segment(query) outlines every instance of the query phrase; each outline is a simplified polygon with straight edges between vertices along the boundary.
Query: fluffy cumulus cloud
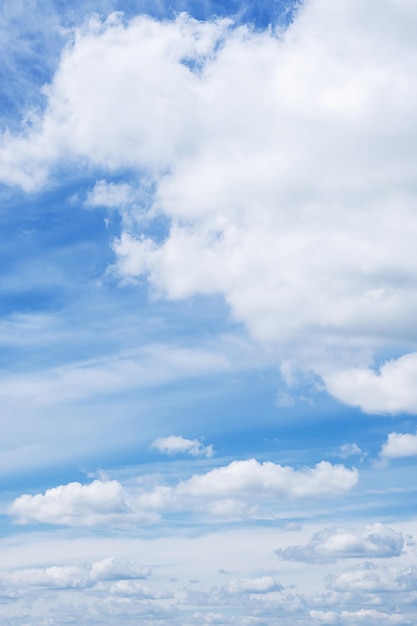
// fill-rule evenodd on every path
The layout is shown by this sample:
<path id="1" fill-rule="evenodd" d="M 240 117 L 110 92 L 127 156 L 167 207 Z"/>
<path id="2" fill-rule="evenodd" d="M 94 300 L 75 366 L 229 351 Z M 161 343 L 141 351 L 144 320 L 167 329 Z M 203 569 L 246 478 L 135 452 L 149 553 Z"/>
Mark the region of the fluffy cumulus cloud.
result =
<path id="1" fill-rule="evenodd" d="M 417 434 L 404 434 L 393 432 L 388 435 L 387 441 L 383 445 L 380 454 L 381 458 L 390 459 L 417 456 Z"/>
<path id="2" fill-rule="evenodd" d="M 191 478 L 180 481 L 174 486 L 157 486 L 153 491 L 142 494 L 139 498 L 140 506 L 146 510 L 150 509 L 157 511 L 173 509 L 195 508 L 216 517 L 227 518 L 262 517 L 277 509 L 282 498 L 288 499 L 336 496 L 351 490 L 358 483 L 358 473 L 356 469 L 349 469 L 341 465 L 335 465 L 322 461 L 314 467 L 297 469 L 268 462 L 261 463 L 254 459 L 235 461 L 226 466 L 215 468 L 204 474 L 195 474 Z"/>
<path id="3" fill-rule="evenodd" d="M 335 528 L 325 529 L 313 535 L 309 543 L 304 546 L 291 546 L 287 548 L 277 550 L 277 554 L 284 560 L 310 562 L 331 562 L 337 559 L 350 558 L 387 558 L 401 555 L 404 544 L 404 538 L 402 534 L 381 524 L 375 524 L 356 529 Z"/>
<path id="4" fill-rule="evenodd" d="M 343 401 L 371 411 L 416 411 L 414 374 L 403 371 L 407 363 L 399 361 L 401 394 L 390 374 L 377 376 L 367 370 L 376 351 L 401 344 L 412 352 L 417 301 L 415 290 L 417 219 L 415 209 L 416 110 L 417 7 L 414 2 L 343 0 L 306 0 L 288 31 L 253 31 L 246 27 L 234 28 L 226 19 L 202 23 L 184 15 L 162 23 L 143 16 L 127 21 L 115 14 L 103 22 L 93 18 L 76 32 L 73 42 L 66 49 L 51 84 L 44 89 L 48 104 L 19 135 L 3 134 L 0 152 L 0 178 L 29 190 L 40 188 L 63 160 L 78 166 L 92 165 L 101 172 L 100 179 L 87 198 L 87 204 L 113 206 L 133 202 L 135 190 L 112 186 L 112 174 L 129 169 L 137 179 L 136 196 L 147 199 L 137 211 L 149 210 L 149 218 L 163 215 L 169 225 L 165 238 L 154 239 L 142 231 L 140 219 L 131 221 L 115 241 L 116 270 L 123 279 L 146 275 L 155 293 L 173 300 L 199 294 L 221 293 L 236 319 L 244 323 L 256 338 L 275 343 L 285 356 L 289 345 L 300 365 L 325 377 L 328 390 Z M 336 363 L 339 375 L 330 377 Z M 368 385 L 370 399 L 362 397 Z"/>
<path id="5" fill-rule="evenodd" d="M 357 406 L 368 413 L 382 413 L 386 412 L 395 413 L 404 412 L 417 413 L 417 353 L 411 353 L 394 360 L 387 361 L 376 371 L 370 368 L 351 368 L 326 374 L 324 378 L 328 391 L 334 396 L 343 402 Z"/>
<path id="6" fill-rule="evenodd" d="M 188 439 L 181 436 L 170 435 L 172 436 L 157 438 L 150 446 L 163 454 L 172 455 L 180 453 L 186 453 L 195 456 L 202 456 L 211 457 L 214 452 L 213 445 L 204 446 L 200 440 L 196 439 Z"/>
<path id="7" fill-rule="evenodd" d="M 124 486 L 117 480 L 96 480 L 89 484 L 83 485 L 77 482 L 48 489 L 44 494 L 24 494 L 16 498 L 8 507 L 8 514 L 20 523 L 34 522 L 69 525 L 121 524 L 143 522 L 157 522 L 160 514 L 171 510 L 204 511 L 214 517 L 233 518 L 262 516 L 262 511 L 257 509 L 256 503 L 266 503 L 274 508 L 277 498 L 300 498 L 336 496 L 349 491 L 358 483 L 358 473 L 356 469 L 349 469 L 342 465 L 335 465 L 322 461 L 312 468 L 294 469 L 288 466 L 282 466 L 269 462 L 260 463 L 254 459 L 244 461 L 235 461 L 226 466 L 215 468 L 204 474 L 196 474 L 173 485 L 159 484 L 151 490 L 135 485 Z"/>
<path id="8" fill-rule="evenodd" d="M 358 480 L 358 472 L 354 469 L 349 469 L 342 465 L 333 465 L 325 461 L 320 462 L 314 468 L 304 468 L 297 470 L 287 466 L 283 466 L 270 462 L 261 463 L 254 459 L 243 461 L 233 461 L 230 465 L 216 468 L 205 474 L 196 475 L 178 484 L 175 491 L 179 494 L 198 496 L 208 496 L 217 498 L 251 494 L 274 494 L 289 497 L 310 497 L 326 495 L 336 495 L 341 492 L 348 491 L 356 485 Z"/>
<path id="9" fill-rule="evenodd" d="M 37 521 L 35 522 L 72 525 L 74 524 L 93 525 L 118 519 L 128 516 L 131 512 L 126 493 L 119 482 L 115 480 L 109 481 L 96 480 L 91 483 L 85 485 L 75 482 L 49 489 L 43 494 L 30 495 L 25 493 L 13 501 L 8 510 L 9 514 L 19 522 Z"/>

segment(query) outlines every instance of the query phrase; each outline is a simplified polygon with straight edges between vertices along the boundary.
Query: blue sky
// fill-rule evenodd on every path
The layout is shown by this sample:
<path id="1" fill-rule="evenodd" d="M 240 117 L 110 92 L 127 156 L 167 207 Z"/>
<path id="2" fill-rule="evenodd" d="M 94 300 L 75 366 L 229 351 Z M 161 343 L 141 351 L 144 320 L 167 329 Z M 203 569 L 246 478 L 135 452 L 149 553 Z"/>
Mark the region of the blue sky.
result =
<path id="1" fill-rule="evenodd" d="M 0 373 L 2 436 L 0 443 L 1 517 L 0 622 L 13 626 L 144 624 L 270 626 L 412 624 L 416 623 L 416 488 L 413 478 L 417 460 L 416 235 L 416 6 L 397 0 L 321 0 L 258 2 L 35 1 L 3 3 L 0 12 L 1 83 L 0 106 L 0 222 L 1 226 Z"/>

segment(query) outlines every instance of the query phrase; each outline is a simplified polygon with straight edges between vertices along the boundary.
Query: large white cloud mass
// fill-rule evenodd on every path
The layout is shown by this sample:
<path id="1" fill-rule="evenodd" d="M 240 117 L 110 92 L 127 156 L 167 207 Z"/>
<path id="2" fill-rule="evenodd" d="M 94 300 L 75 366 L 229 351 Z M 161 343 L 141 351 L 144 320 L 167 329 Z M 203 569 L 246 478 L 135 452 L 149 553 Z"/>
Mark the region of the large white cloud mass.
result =
<path id="1" fill-rule="evenodd" d="M 144 16 L 126 22 L 116 14 L 103 23 L 95 18 L 76 32 L 73 43 L 67 47 L 52 83 L 44 89 L 48 106 L 17 136 L 4 133 L 0 150 L 0 179 L 32 191 L 42 186 L 57 164 L 64 162 L 101 168 L 102 177 L 85 201 L 90 205 L 130 201 L 132 189 L 116 188 L 105 182 L 116 171 L 131 169 L 138 181 L 132 219 L 114 243 L 117 273 L 126 279 L 146 275 L 156 294 L 173 299 L 200 294 L 222 293 L 234 317 L 243 322 L 255 337 L 275 344 L 281 355 L 290 355 L 302 366 L 324 376 L 329 391 L 342 401 L 380 412 L 417 411 L 415 399 L 410 397 L 410 385 L 416 388 L 416 375 L 407 378 L 404 402 L 389 390 L 390 377 L 379 376 L 380 402 L 361 399 L 362 377 L 344 378 L 344 368 L 373 366 L 372 356 L 398 348 L 411 353 L 415 348 L 414 320 L 417 312 L 415 243 L 417 232 L 415 173 L 417 126 L 416 116 L 417 8 L 415 2 L 392 0 L 307 0 L 288 31 L 252 31 L 246 27 L 233 28 L 227 20 L 201 23 L 183 14 L 173 21 L 158 22 Z M 148 219 L 161 214 L 167 218 L 170 230 L 162 241 L 141 232 L 145 212 Z M 327 377 L 337 370 L 343 383 Z"/>

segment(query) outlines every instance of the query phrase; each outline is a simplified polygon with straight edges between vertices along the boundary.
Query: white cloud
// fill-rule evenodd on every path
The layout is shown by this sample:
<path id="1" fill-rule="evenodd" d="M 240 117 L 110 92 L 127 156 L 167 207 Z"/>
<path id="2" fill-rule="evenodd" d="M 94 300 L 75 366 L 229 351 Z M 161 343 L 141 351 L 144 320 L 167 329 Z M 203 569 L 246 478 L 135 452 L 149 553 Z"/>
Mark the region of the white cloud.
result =
<path id="1" fill-rule="evenodd" d="M 322 624 L 337 624 L 339 618 L 338 614 L 333 611 L 324 611 L 310 610 L 310 617 L 316 621 Z"/>
<path id="2" fill-rule="evenodd" d="M 394 568 L 386 566 L 377 566 L 371 562 L 367 562 L 363 565 L 335 576 L 328 576 L 326 580 L 326 585 L 328 588 L 341 593 L 378 593 L 400 591 L 407 593 L 414 590 L 417 579 L 417 567 L 398 568 Z"/>
<path id="3" fill-rule="evenodd" d="M 149 577 L 151 573 L 151 569 L 139 565 L 135 562 L 121 558 L 111 557 L 93 563 L 90 571 L 90 575 L 93 580 L 117 580 L 121 579 L 126 580 L 130 580 L 143 579 Z"/>
<path id="4" fill-rule="evenodd" d="M 109 557 L 100 561 L 95 562 L 90 565 L 76 566 L 77 565 L 54 566 L 39 568 L 23 569 L 0 573 L 0 583 L 8 588 L 16 588 L 20 590 L 33 587 L 42 587 L 58 589 L 84 589 L 105 581 L 120 580 L 127 584 L 138 579 L 143 579 L 149 577 L 151 573 L 150 569 L 140 566 L 135 562 L 113 557 Z"/>
<path id="5" fill-rule="evenodd" d="M 270 462 L 260 463 L 254 459 L 244 461 L 234 461 L 226 466 L 215 468 L 204 474 L 195 474 L 191 478 L 179 481 L 175 486 L 159 484 L 150 491 L 136 484 L 124 487 L 116 480 L 97 480 L 85 485 L 75 482 L 49 489 L 43 494 L 24 494 L 15 499 L 8 508 L 8 513 L 19 523 L 37 522 L 53 524 L 78 525 L 114 524 L 118 525 L 157 521 L 160 513 L 171 510 L 186 510 L 190 513 L 202 511 L 213 516 L 233 519 L 245 517 L 263 517 L 263 512 L 256 505 L 263 501 L 273 508 L 276 497 L 299 498 L 335 496 L 350 490 L 358 483 L 358 473 L 356 469 L 351 470 L 341 465 L 335 465 L 322 461 L 312 468 L 295 469 Z"/>
<path id="6" fill-rule="evenodd" d="M 87 193 L 86 199 L 84 203 L 86 207 L 105 207 L 122 210 L 124 206 L 130 204 L 134 199 L 134 191 L 131 186 L 125 183 L 121 183 L 117 184 L 113 183 L 108 183 L 104 180 L 98 180 L 93 189 Z"/>
<path id="7" fill-rule="evenodd" d="M 397 413 L 402 412 L 417 413 L 417 353 L 411 353 L 394 360 L 390 360 L 381 365 L 378 371 L 367 368 L 352 368 L 337 372 L 325 374 L 324 379 L 328 391 L 335 397 L 345 403 L 356 406 L 369 413 Z"/>
<path id="8" fill-rule="evenodd" d="M 415 377 L 404 379 L 404 396 L 376 385 L 368 372 L 367 389 L 356 390 L 351 369 L 344 375 L 345 367 L 368 365 L 376 348 L 390 350 L 393 344 L 412 345 L 412 324 L 417 312 L 417 297 L 415 292 L 417 219 L 415 211 L 416 108 L 415 71 L 417 8 L 414 3 L 389 0 L 351 0 L 309 0 L 287 32 L 252 32 L 246 28 L 232 29 L 223 21 L 201 23 L 182 15 L 172 22 L 157 22 L 143 16 L 126 23 L 115 15 L 102 24 L 96 18 L 77 31 L 73 44 L 67 47 L 51 84 L 45 90 L 48 103 L 44 113 L 20 135 L 4 134 L 0 154 L 0 177 L 8 184 L 19 184 L 28 190 L 40 187 L 61 161 L 102 168 L 104 179 L 126 168 L 154 182 L 155 192 L 151 213 L 164 215 L 172 226 L 164 241 L 144 237 L 139 226 L 130 225 L 114 243 L 120 277 L 127 278 L 145 274 L 156 294 L 172 299 L 220 292 L 236 319 L 244 323 L 256 338 L 277 344 L 284 361 L 289 352 L 305 367 L 325 376 L 334 360 L 339 366 L 339 378 L 326 377 L 328 391 L 349 404 L 359 404 L 365 411 L 415 411 Z M 107 201 L 114 204 L 116 189 L 106 184 Z M 90 198 L 99 196 L 97 185 Z M 382 392 L 377 400 L 375 388 Z"/>
<path id="9" fill-rule="evenodd" d="M 241 578 L 232 580 L 223 588 L 227 593 L 236 594 L 266 594 L 275 591 L 279 591 L 283 588 L 281 584 L 276 581 L 272 576 L 263 576 L 258 578 Z"/>
<path id="10" fill-rule="evenodd" d="M 397 589 L 395 578 L 393 571 L 387 568 L 379 569 L 369 565 L 366 566 L 347 572 L 328 580 L 328 587 L 336 591 L 343 592 L 380 592 L 391 591 Z"/>
<path id="11" fill-rule="evenodd" d="M 164 454 L 171 455 L 181 453 L 187 453 L 193 456 L 203 456 L 210 457 L 214 454 L 213 445 L 204 446 L 200 440 L 196 439 L 188 439 L 180 436 L 170 435 L 172 436 L 157 438 L 151 445 L 151 447 Z"/>
<path id="12" fill-rule="evenodd" d="M 30 495 L 24 494 L 14 500 L 8 509 L 8 513 L 21 523 L 34 522 L 74 525 L 94 525 L 122 518 L 129 515 L 131 509 L 128 503 L 127 495 L 120 483 L 116 480 L 108 481 L 96 480 L 89 484 L 85 485 L 75 482 L 49 489 L 43 494 Z"/>
<path id="13" fill-rule="evenodd" d="M 355 624 L 362 623 L 379 625 L 380 624 L 395 625 L 410 624 L 409 619 L 405 616 L 401 614 L 386 613 L 375 609 L 361 609 L 354 611 L 341 611 L 341 618 L 346 622 Z"/>
<path id="14" fill-rule="evenodd" d="M 268 462 L 261 463 L 254 459 L 233 461 L 229 465 L 215 468 L 204 474 L 195 474 L 191 478 L 180 481 L 173 487 L 159 484 L 153 491 L 142 493 L 138 499 L 140 509 L 156 511 L 173 510 L 183 510 L 203 512 L 214 517 L 232 520 L 247 518 L 270 518 L 278 508 L 283 498 L 288 499 L 334 497 L 350 491 L 358 482 L 358 471 L 323 461 L 312 467 L 297 469 Z"/>
<path id="15" fill-rule="evenodd" d="M 404 434 L 393 432 L 388 434 L 387 440 L 383 445 L 381 449 L 380 456 L 388 459 L 408 457 L 413 456 L 417 456 L 417 434 Z"/>
<path id="16" fill-rule="evenodd" d="M 354 611 L 342 611 L 340 614 L 333 611 L 322 611 L 310 610 L 310 617 L 320 624 L 329 624 L 334 625 L 363 623 L 369 625 L 407 625 L 411 623 L 406 616 L 399 614 L 386 613 L 375 609 L 361 609 Z"/>
<path id="17" fill-rule="evenodd" d="M 360 456 L 363 454 L 361 448 L 355 443 L 346 443 L 348 444 L 343 444 L 339 449 L 339 456 L 343 458 L 347 458 L 351 456 Z"/>
<path id="18" fill-rule="evenodd" d="M 384 558 L 397 556 L 401 554 L 404 544 L 404 538 L 402 534 L 382 524 L 375 524 L 357 528 L 350 529 L 340 528 L 329 528 L 314 534 L 306 546 L 292 546 L 276 551 L 280 558 L 291 561 L 316 562 L 331 562 L 340 558 Z"/>
<path id="19" fill-rule="evenodd" d="M 356 469 L 351 470 L 341 465 L 335 465 L 322 461 L 312 468 L 302 468 L 297 470 L 287 466 L 282 466 L 268 461 L 261 463 L 254 459 L 242 461 L 234 461 L 227 466 L 216 468 L 205 474 L 195 475 L 189 479 L 179 483 L 175 489 L 176 495 L 183 496 L 210 497 L 217 499 L 221 497 L 227 498 L 236 496 L 274 494 L 292 498 L 334 495 L 351 489 L 358 483 L 358 473 Z"/>
<path id="20" fill-rule="evenodd" d="M 172 594 L 157 587 L 152 587 L 142 584 L 135 580 L 119 580 L 110 586 L 109 593 L 118 596 L 128 597 L 133 596 L 137 598 L 152 599 L 163 599 L 171 597 Z"/>

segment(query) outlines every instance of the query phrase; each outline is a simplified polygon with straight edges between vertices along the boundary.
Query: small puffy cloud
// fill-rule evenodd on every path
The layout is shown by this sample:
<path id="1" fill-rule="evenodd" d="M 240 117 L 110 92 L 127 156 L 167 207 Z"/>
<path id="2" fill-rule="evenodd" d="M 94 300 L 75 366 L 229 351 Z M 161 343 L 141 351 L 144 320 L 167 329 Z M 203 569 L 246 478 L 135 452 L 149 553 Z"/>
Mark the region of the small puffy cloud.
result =
<path id="1" fill-rule="evenodd" d="M 171 455 L 182 453 L 186 453 L 195 456 L 205 456 L 209 458 L 213 455 L 214 450 L 212 445 L 206 446 L 198 439 L 188 439 L 180 436 L 170 435 L 172 436 L 157 438 L 151 445 L 151 447 L 164 454 Z"/>
<path id="2" fill-rule="evenodd" d="M 341 458 L 347 458 L 353 456 L 360 456 L 363 454 L 361 448 L 355 443 L 346 443 L 339 447 L 338 454 Z"/>
<path id="3" fill-rule="evenodd" d="M 376 371 L 369 368 L 351 368 L 326 374 L 324 378 L 327 390 L 335 397 L 346 404 L 359 407 L 364 411 L 370 413 L 417 413 L 417 353 L 410 353 L 399 358 L 387 361 Z"/>
<path id="4" fill-rule="evenodd" d="M 71 525 L 93 525 L 127 516 L 131 511 L 125 490 L 117 480 L 106 481 L 96 480 L 91 483 L 85 485 L 75 482 L 49 489 L 43 494 L 39 493 L 34 495 L 24 494 L 14 500 L 8 508 L 8 513 L 20 523 L 34 522 Z"/>
<path id="5" fill-rule="evenodd" d="M 381 449 L 380 456 L 383 458 L 390 459 L 417 456 L 417 434 L 404 434 L 393 432 L 388 435 L 387 441 L 383 445 Z"/>
<path id="6" fill-rule="evenodd" d="M 276 591 L 279 591 L 283 589 L 282 585 L 276 581 L 272 576 L 263 576 L 258 578 L 240 578 L 231 580 L 226 586 L 221 589 L 231 594 L 264 594 Z"/>
<path id="7" fill-rule="evenodd" d="M 314 562 L 332 562 L 337 559 L 350 558 L 387 558 L 401 555 L 404 543 L 403 534 L 381 524 L 374 524 L 355 529 L 335 528 L 329 528 L 314 534 L 308 544 L 304 546 L 293 546 L 275 551 L 281 559 L 291 561 Z"/>

